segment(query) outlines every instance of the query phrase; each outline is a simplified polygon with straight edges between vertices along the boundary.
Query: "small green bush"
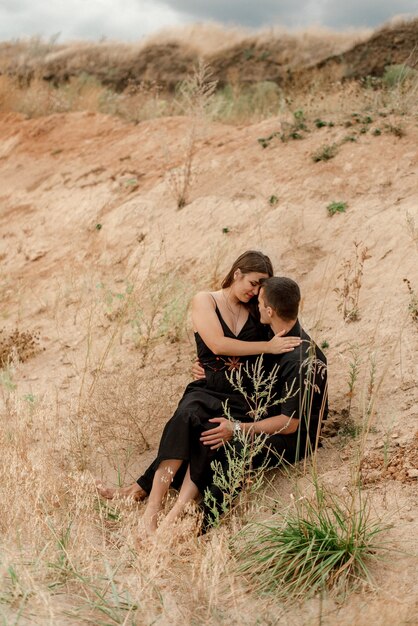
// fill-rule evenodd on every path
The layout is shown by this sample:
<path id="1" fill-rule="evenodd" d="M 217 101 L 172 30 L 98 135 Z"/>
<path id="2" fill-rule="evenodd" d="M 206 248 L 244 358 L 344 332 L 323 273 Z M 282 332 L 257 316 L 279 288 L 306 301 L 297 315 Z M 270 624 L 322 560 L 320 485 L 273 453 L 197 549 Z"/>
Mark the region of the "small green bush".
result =
<path id="1" fill-rule="evenodd" d="M 278 132 L 275 132 L 273 133 L 267 137 L 263 138 L 258 138 L 257 140 L 263 148 L 267 148 L 272 140 L 273 139 L 280 136 L 282 139 L 282 135 Z"/>
<path id="2" fill-rule="evenodd" d="M 254 49 L 250 48 L 248 48 L 243 51 L 243 55 L 245 60 L 249 60 L 253 58 L 254 58 L 255 54 Z"/>
<path id="3" fill-rule="evenodd" d="M 286 142 L 290 139 L 297 140 L 303 139 L 304 137 L 303 132 L 309 132 L 306 122 L 305 116 L 303 110 L 299 109 L 299 110 L 294 111 L 293 116 L 294 120 L 292 124 L 283 124 L 284 129 L 280 137 L 282 142 Z"/>
<path id="4" fill-rule="evenodd" d="M 272 81 L 261 81 L 252 85 L 243 85 L 235 86 L 227 84 L 222 88 L 217 90 L 214 95 L 213 102 L 209 111 L 211 117 L 216 120 L 229 121 L 235 121 L 251 119 L 264 119 L 278 114 L 282 105 L 284 96 L 282 91 L 278 85 Z"/>
<path id="5" fill-rule="evenodd" d="M 347 135 L 343 138 L 342 143 L 354 142 L 357 142 L 357 137 L 354 135 Z"/>
<path id="6" fill-rule="evenodd" d="M 404 64 L 395 64 L 386 66 L 383 74 L 382 81 L 385 86 L 389 88 L 393 88 L 403 84 L 406 80 L 413 79 L 418 79 L 418 71 Z"/>
<path id="7" fill-rule="evenodd" d="M 347 203 L 345 202 L 335 202 L 335 201 L 330 203 L 327 207 L 327 209 L 329 216 L 333 216 L 337 213 L 341 213 L 345 212 L 347 207 Z"/>
<path id="8" fill-rule="evenodd" d="M 302 109 L 298 109 L 300 110 L 296 110 L 293 114 L 294 118 L 294 129 L 297 130 L 307 130 L 304 113 Z"/>
<path id="9" fill-rule="evenodd" d="M 334 122 L 327 122 L 319 118 L 318 118 L 314 120 L 315 127 L 316 126 L 319 130 L 319 128 L 328 127 L 334 127 Z"/>
<path id="10" fill-rule="evenodd" d="M 333 144 L 327 144 L 320 147 L 317 151 L 312 154 L 312 159 L 314 162 L 327 161 L 335 157 L 338 152 L 338 147 L 335 143 Z"/>

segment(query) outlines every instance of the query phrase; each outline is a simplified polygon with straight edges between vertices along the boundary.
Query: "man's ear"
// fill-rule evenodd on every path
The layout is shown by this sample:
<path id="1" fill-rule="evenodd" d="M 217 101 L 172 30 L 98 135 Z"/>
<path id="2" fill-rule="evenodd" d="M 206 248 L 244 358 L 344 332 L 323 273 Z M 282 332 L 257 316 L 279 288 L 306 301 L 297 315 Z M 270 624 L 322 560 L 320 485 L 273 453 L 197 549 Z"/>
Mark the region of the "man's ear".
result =
<path id="1" fill-rule="evenodd" d="M 269 318 L 272 318 L 274 313 L 274 312 L 272 308 L 273 307 L 267 306 L 266 311 Z"/>

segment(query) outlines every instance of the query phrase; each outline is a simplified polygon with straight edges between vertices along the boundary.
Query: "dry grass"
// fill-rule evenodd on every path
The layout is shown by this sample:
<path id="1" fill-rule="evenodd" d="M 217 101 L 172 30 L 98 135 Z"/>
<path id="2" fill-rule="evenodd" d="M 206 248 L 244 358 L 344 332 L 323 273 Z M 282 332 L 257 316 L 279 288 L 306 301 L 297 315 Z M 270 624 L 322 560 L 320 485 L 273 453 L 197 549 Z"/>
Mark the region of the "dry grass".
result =
<path id="1" fill-rule="evenodd" d="M 371 35 L 369 31 L 338 33 L 318 29 L 290 32 L 277 28 L 252 33 L 235 29 L 228 30 L 214 24 L 187 27 L 179 30 L 165 31 L 136 45 L 126 45 L 113 42 L 92 43 L 80 42 L 62 44 L 35 39 L 0 44 L 0 110 L 20 112 L 30 117 L 78 110 L 95 111 L 119 116 L 132 123 L 156 117 L 185 114 L 184 90 L 175 91 L 175 86 L 184 85 L 199 57 L 217 67 L 219 54 L 234 55 L 234 46 L 239 46 L 237 65 L 232 67 L 207 112 L 209 118 L 234 123 L 250 122 L 301 110 L 308 116 L 351 113 L 355 110 L 407 112 L 416 111 L 417 78 L 412 70 L 404 80 L 365 81 L 364 86 L 355 81 L 337 85 L 330 84 L 328 72 L 318 72 L 315 80 L 303 80 L 301 86 L 290 84 L 283 89 L 276 81 L 254 75 L 250 81 L 242 81 L 242 54 L 275 55 L 275 62 L 292 71 L 298 71 L 330 56 L 340 54 Z M 163 46 L 167 57 L 159 63 L 162 52 L 158 46 Z M 171 67 L 168 80 L 165 67 Z M 412 57 L 407 61 L 413 65 L 416 61 Z"/>
<path id="2" fill-rule="evenodd" d="M 192 52 L 203 57 L 228 49 L 235 45 L 248 44 L 280 43 L 291 48 L 295 68 L 308 60 L 311 64 L 316 59 L 340 53 L 359 42 L 368 38 L 372 31 L 366 29 L 353 31 L 337 32 L 316 27 L 292 32 L 279 27 L 255 31 L 243 28 L 227 28 L 219 24 L 204 23 L 162 30 L 146 38 L 137 44 L 124 44 L 117 42 L 84 42 L 80 41 L 58 44 L 53 38 L 49 41 L 36 37 L 26 40 L 0 43 L 0 68 L 9 69 L 16 67 L 33 70 L 46 64 L 61 64 L 67 72 L 102 68 L 110 68 L 132 62 L 140 52 L 152 46 L 160 46 L 174 43 L 179 45 L 187 52 Z"/>
<path id="3" fill-rule="evenodd" d="M 93 391 L 85 408 L 88 415 L 91 437 L 96 443 L 95 456 L 99 464 L 107 470 L 111 468 L 114 475 L 118 477 L 119 484 L 127 484 L 135 473 L 134 468 L 142 454 L 151 448 L 155 449 L 164 424 L 172 413 L 182 392 L 182 388 L 188 381 L 177 372 L 175 376 L 164 370 L 160 370 L 153 365 L 145 370 L 126 372 L 124 367 L 121 365 L 112 372 L 103 373 Z M 161 387 L 164 387 L 164 402 L 161 401 Z"/>
<path id="4" fill-rule="evenodd" d="M 46 397 L 40 403 L 27 403 L 14 394 L 8 409 L 1 412 L 0 459 L 0 493 L 3 501 L 8 503 L 2 514 L 0 524 L 2 536 L 0 566 L 1 585 L 0 606 L 3 623 L 80 624 L 181 624 L 208 623 L 254 624 L 254 613 L 265 623 L 274 623 L 279 614 L 283 624 L 309 624 L 317 610 L 314 601 L 305 605 L 303 617 L 297 618 L 299 609 L 272 596 L 259 596 L 253 584 L 249 586 L 237 566 L 238 555 L 231 551 L 230 535 L 264 510 L 271 511 L 272 501 L 259 496 L 251 509 L 247 507 L 245 517 L 235 514 L 228 525 L 200 538 L 196 536 L 196 514 L 190 511 L 167 537 L 159 536 L 157 543 L 141 541 L 139 525 L 143 505 L 120 502 L 105 503 L 97 497 L 91 473 L 77 467 L 78 450 L 73 435 L 73 424 L 70 417 L 57 412 L 56 403 Z M 128 444 L 114 423 L 132 428 L 130 445 L 136 444 L 135 418 L 122 407 L 115 416 L 115 404 L 134 400 L 149 402 L 152 396 L 136 395 L 138 385 L 146 384 L 139 375 L 134 389 L 111 376 L 103 378 L 103 386 L 97 385 L 94 398 L 86 408 L 91 425 L 87 450 L 91 466 L 97 469 L 101 459 L 121 463 L 111 472 L 121 480 L 128 478 L 121 469 Z M 155 370 L 149 370 L 156 384 L 167 390 L 167 376 L 157 379 Z M 153 414 L 153 422 L 144 426 L 155 435 L 157 423 Z M 158 408 L 170 410 L 169 402 L 163 401 Z M 294 479 L 281 477 L 291 485 Z"/>
<path id="5" fill-rule="evenodd" d="M 284 125 L 293 124 L 294 111 L 302 111 L 309 122 L 321 117 L 335 124 L 341 123 L 355 113 L 373 116 L 373 130 L 376 134 L 386 132 L 396 132 L 400 121 L 386 122 L 388 116 L 416 115 L 418 111 L 417 98 L 418 81 L 414 78 L 392 88 L 381 87 L 369 89 L 354 82 L 349 82 L 332 89 L 319 83 L 311 86 L 308 92 L 291 91 L 286 93 L 274 83 L 267 81 L 248 86 L 232 82 L 216 92 L 205 110 L 205 117 L 210 120 L 217 120 L 232 124 L 253 123 L 278 115 Z M 145 82 L 130 85 L 123 93 L 117 93 L 102 85 L 86 73 L 71 79 L 68 84 L 55 87 L 41 79 L 33 79 L 29 85 L 21 85 L 17 79 L 4 75 L 0 77 L 0 111 L 21 113 L 29 118 L 74 111 L 98 112 L 117 116 L 130 123 L 136 124 L 144 120 L 167 116 L 185 115 L 187 104 L 181 90 L 175 94 L 166 93 L 154 82 Z"/>
<path id="6" fill-rule="evenodd" d="M 303 609 L 273 596 L 260 596 L 237 569 L 237 557 L 231 549 L 231 535 L 253 520 L 262 517 L 276 506 L 269 493 L 258 493 L 245 509 L 238 508 L 226 525 L 201 537 L 196 536 L 197 514 L 190 511 L 168 537 L 159 537 L 158 543 L 141 542 L 139 523 L 144 504 L 100 501 L 95 491 L 93 478 L 97 475 L 114 484 L 127 484 L 137 477 L 148 463 L 147 447 L 155 448 L 161 430 L 189 377 L 185 358 L 177 369 L 173 364 L 175 344 L 170 344 L 160 331 L 167 294 L 173 295 L 177 277 L 173 275 L 162 291 L 145 288 L 147 277 L 138 288 L 138 300 L 134 290 L 102 288 L 93 311 L 78 315 L 78 324 L 95 322 L 88 330 L 90 356 L 78 372 L 74 391 L 66 393 L 66 404 L 51 396 L 23 398 L 17 386 L 3 387 L 3 406 L 0 412 L 0 496 L 7 504 L 0 519 L 1 540 L 0 574 L 1 578 L 0 609 L 3 623 L 84 624 L 254 624 L 254 614 L 264 623 L 275 623 L 279 617 L 285 625 L 308 624 L 317 619 L 318 609 L 315 599 L 304 604 Z M 145 367 L 137 367 L 139 355 L 130 337 L 130 314 L 140 302 L 144 325 L 153 329 Z M 322 623 L 331 625 L 337 612 L 341 624 L 349 624 L 356 604 L 333 609 L 332 599 L 325 598 L 321 607 Z M 302 473 L 279 477 L 283 493 L 306 488 Z M 221 250 L 216 250 L 210 261 L 218 275 Z M 106 319 L 108 324 L 106 335 L 98 340 L 100 324 Z M 179 336 L 181 349 L 188 352 L 184 336 Z M 152 323 L 154 306 L 161 311 Z M 110 343 L 113 347 L 105 361 L 106 347 Z M 162 350 L 167 362 L 163 368 L 160 356 Z M 281 506 L 289 506 L 292 502 L 283 498 Z M 118 298 L 117 293 L 127 294 L 131 299 Z M 160 275 L 157 286 L 165 274 L 161 266 Z M 90 292 L 79 297 L 92 299 Z M 87 300 L 77 307 L 89 306 Z M 92 391 L 80 393 L 80 387 Z"/>
<path id="7" fill-rule="evenodd" d="M 91 475 L 77 467 L 78 447 L 73 431 L 74 425 L 70 415 L 57 414 L 55 402 L 46 398 L 40 403 L 23 402 L 16 393 L 1 414 L 0 461 L 1 501 L 10 503 L 0 520 L 2 534 L 0 568 L 1 583 L 0 606 L 3 623 L 85 624 L 188 623 L 215 623 L 221 614 L 235 622 L 247 600 L 244 589 L 232 572 L 227 533 L 221 532 L 200 540 L 195 536 L 196 517 L 191 513 L 178 525 L 171 535 L 157 544 L 140 542 L 139 522 L 141 506 L 122 503 L 103 503 L 97 497 Z M 157 378 L 154 370 L 150 387 L 137 374 L 137 386 L 130 397 L 131 386 L 118 379 L 114 388 L 108 385 L 111 378 L 103 379 L 103 386 L 97 385 L 95 396 L 86 408 L 91 423 L 86 451 L 97 470 L 100 455 L 107 459 L 112 445 L 114 458 L 123 458 L 127 445 L 142 444 L 136 440 L 135 419 L 121 407 L 115 415 L 116 401 L 148 402 L 147 411 L 152 412 L 151 395 L 156 384 L 167 389 L 166 377 Z M 158 416 L 154 413 L 145 426 L 155 439 Z M 136 395 L 138 385 L 145 385 L 149 395 Z M 169 403 L 162 403 L 160 394 L 158 411 L 169 410 Z M 119 437 L 124 427 L 131 428 L 128 438 Z"/>
<path id="8" fill-rule="evenodd" d="M 330 83 L 327 75 L 317 77 L 306 89 L 289 86 L 284 89 L 272 81 L 262 81 L 244 85 L 233 72 L 229 72 L 229 82 L 217 90 L 205 109 L 205 118 L 234 124 L 253 123 L 279 114 L 282 123 L 293 122 L 294 111 L 302 111 L 307 120 L 321 117 L 337 123 L 345 117 L 349 118 L 355 112 L 373 117 L 373 130 L 376 134 L 384 132 L 395 132 L 399 124 L 387 124 L 384 118 L 390 115 L 418 114 L 418 72 L 411 71 L 401 80 L 390 82 L 383 80 L 368 82 L 348 81 L 341 84 Z M 155 80 L 128 81 L 123 91 L 119 92 L 108 86 L 102 76 L 90 71 L 99 61 L 84 55 L 82 45 L 76 69 L 70 68 L 68 82 L 60 82 L 57 86 L 44 80 L 42 72 L 29 69 L 30 80 L 6 74 L 0 75 L 0 111 L 21 113 L 29 117 L 35 117 L 73 111 L 90 111 L 115 115 L 131 123 L 136 123 L 156 117 L 183 115 L 189 112 L 187 86 L 190 81 L 179 75 L 179 89 L 174 92 L 166 90 Z M 110 54 L 108 48 L 103 54 L 103 59 L 107 59 Z M 118 55 L 119 47 L 115 44 L 114 55 Z M 64 51 L 56 52 L 60 61 Z M 190 73 L 194 69 L 190 63 Z"/>
<path id="9" fill-rule="evenodd" d="M 39 117 L 56 113 L 65 113 L 71 111 L 89 111 L 96 112 L 101 111 L 106 100 L 107 91 L 94 80 L 85 75 L 73 79 L 66 85 L 59 88 L 55 88 L 41 79 L 37 78 L 33 79 L 28 86 L 21 86 L 17 79 L 6 76 L 0 76 L 0 110 L 7 112 L 16 112 L 21 113 L 30 118 Z"/>

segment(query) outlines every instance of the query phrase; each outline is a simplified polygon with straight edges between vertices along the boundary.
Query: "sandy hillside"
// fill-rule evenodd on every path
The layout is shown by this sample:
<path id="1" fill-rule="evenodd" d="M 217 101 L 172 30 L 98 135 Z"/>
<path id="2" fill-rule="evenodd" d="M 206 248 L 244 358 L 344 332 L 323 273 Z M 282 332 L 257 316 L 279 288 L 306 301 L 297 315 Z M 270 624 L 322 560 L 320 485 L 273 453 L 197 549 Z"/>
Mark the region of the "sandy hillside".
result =
<path id="1" fill-rule="evenodd" d="M 231 85 L 235 88 L 269 81 L 285 89 L 311 90 L 318 83 L 354 78 L 381 77 L 389 65 L 405 64 L 413 69 L 417 67 L 418 22 L 417 18 L 408 20 L 398 19 L 375 30 L 351 30 L 340 32 L 317 28 L 291 32 L 278 28 L 254 31 L 220 26 L 215 24 L 199 24 L 177 29 L 167 30 L 147 38 L 141 43 L 128 45 L 115 42 L 77 42 L 61 43 L 43 41 L 38 38 L 0 43 L 0 75 L 16 77 L 21 85 L 29 82 L 35 77 L 55 86 L 67 84 L 73 80 L 95 80 L 102 85 L 118 92 L 135 89 L 139 85 L 158 85 L 162 90 L 174 92 L 180 81 L 187 79 L 200 59 L 209 64 L 219 87 Z"/>
<path id="2" fill-rule="evenodd" d="M 414 117 L 372 114 L 363 133 L 347 104 L 346 112 L 327 115 L 333 127 L 316 128 L 311 118 L 303 140 L 281 141 L 279 134 L 288 132 L 288 126 L 276 117 L 255 125 L 235 127 L 207 122 L 199 126 L 193 161 L 189 203 L 178 210 L 172 181 L 180 175 L 192 123 L 187 117 L 157 119 L 132 126 L 107 116 L 91 113 L 71 113 L 30 120 L 13 113 L 0 116 L 0 238 L 2 323 L 4 337 L 16 328 L 34 337 L 34 356 L 29 341 L 21 338 L 20 363 L 15 359 L 2 380 L 4 435 L 17 423 L 23 448 L 18 450 L 25 468 L 41 475 L 58 499 L 58 516 L 72 499 L 70 486 L 63 496 L 57 483 L 62 471 L 92 494 L 90 475 L 100 475 L 115 483 L 120 469 L 115 459 L 125 459 L 122 480 L 128 482 L 144 467 L 155 446 L 163 424 L 186 381 L 194 348 L 189 324 L 181 307 L 195 290 L 217 282 L 237 254 L 250 247 L 269 253 L 278 274 L 291 276 L 300 283 L 303 294 L 302 322 L 319 343 L 326 342 L 329 362 L 331 427 L 319 458 L 319 473 L 340 492 L 348 485 L 353 440 L 336 435 L 347 417 L 350 366 L 357 351 L 360 371 L 352 399 L 351 416 L 360 422 L 369 405 L 373 425 L 367 438 L 366 491 L 370 496 L 374 514 L 394 525 L 385 537 L 399 550 L 417 554 L 418 519 L 416 434 L 418 430 L 418 323 L 409 307 L 411 300 L 405 278 L 418 293 L 418 128 Z M 350 597 L 341 607 L 326 599 L 323 624 L 406 624 L 416 609 L 416 561 L 403 553 L 373 567 L 379 590 Z M 355 264 L 355 241 L 366 256 L 358 300 L 359 319 L 347 324 L 340 310 L 343 263 Z M 126 402 L 147 433 L 148 450 L 139 444 L 129 456 L 125 444 L 105 439 L 121 413 L 128 427 Z M 60 604 L 34 592 L 32 623 L 86 623 L 73 617 L 62 617 Z M 163 610 L 132 623 L 184 623 L 192 613 L 184 613 L 173 589 Z M 316 623 L 316 602 L 286 613 L 283 623 Z M 149 386 L 139 401 L 118 397 L 131 374 Z M 338 153 L 328 161 L 314 162 L 312 155 L 335 143 Z M 326 208 L 332 201 L 348 203 L 345 212 L 330 216 Z M 243 603 L 238 595 L 228 623 L 236 623 Z M 273 623 L 274 605 L 266 603 L 264 623 Z M 200 623 L 222 623 L 209 611 Z M 87 422 L 104 418 L 102 432 Z M 40 469 L 41 455 L 48 455 L 48 465 Z M 173 313 L 169 303 L 175 299 L 179 308 Z M 19 605 L 17 601 L 9 606 L 12 615 Z M 356 142 L 345 139 L 355 131 Z"/>

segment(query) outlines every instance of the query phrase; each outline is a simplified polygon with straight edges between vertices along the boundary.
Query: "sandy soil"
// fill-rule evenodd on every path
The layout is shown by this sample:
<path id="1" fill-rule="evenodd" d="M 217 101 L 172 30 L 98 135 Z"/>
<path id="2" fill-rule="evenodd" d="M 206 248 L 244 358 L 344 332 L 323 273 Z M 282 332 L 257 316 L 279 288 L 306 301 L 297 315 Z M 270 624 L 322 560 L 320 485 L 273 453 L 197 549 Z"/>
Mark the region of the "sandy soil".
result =
<path id="1" fill-rule="evenodd" d="M 342 426 L 348 403 L 349 366 L 356 345 L 360 356 L 360 372 L 352 405 L 352 415 L 361 416 L 368 401 L 370 375 L 374 367 L 372 426 L 363 470 L 375 511 L 394 526 L 387 534 L 400 550 L 417 554 L 418 508 L 417 492 L 418 372 L 417 367 L 418 327 L 408 309 L 411 300 L 404 279 L 418 292 L 418 128 L 414 119 L 378 116 L 356 142 L 341 142 L 350 132 L 345 126 L 346 118 L 334 116 L 335 126 L 317 129 L 312 125 L 304 140 L 283 142 L 276 136 L 264 150 L 257 140 L 283 130 L 278 119 L 238 128 L 217 124 L 202 125 L 197 140 L 189 205 L 178 211 L 167 172 L 182 165 L 191 122 L 186 118 L 159 119 L 132 126 L 100 114 L 72 113 L 31 120 L 12 114 L 0 116 L 0 237 L 2 325 L 7 333 L 15 328 L 39 334 L 39 352 L 15 368 L 13 376 L 20 393 L 40 397 L 53 391 L 64 407 L 71 405 L 79 390 L 89 331 L 99 343 L 104 342 L 112 322 L 111 311 L 101 326 L 88 330 L 88 302 L 96 302 L 98 283 L 123 291 L 128 280 L 141 284 L 153 271 L 167 270 L 180 276 L 194 290 L 218 279 L 237 254 L 250 247 L 261 249 L 271 256 L 277 274 L 292 276 L 300 283 L 303 294 L 302 321 L 318 342 L 328 342 L 331 420 Z M 380 591 L 351 602 L 338 617 L 338 623 L 412 623 L 416 589 L 416 562 L 402 554 L 397 561 L 375 567 Z M 343 261 L 354 260 L 355 242 L 368 249 L 359 293 L 359 320 L 348 324 L 338 309 Z M 153 345 L 151 363 L 175 374 L 173 398 L 185 382 L 193 347 L 190 331 L 178 344 L 160 340 Z M 351 440 L 330 436 L 320 455 L 323 476 L 339 490 L 348 482 Z M 139 360 L 127 330 L 121 339 L 122 367 L 134 368 Z M 314 162 L 310 156 L 324 144 L 339 144 L 337 156 L 328 162 Z M 329 217 L 326 206 L 333 201 L 347 202 L 346 212 Z M 134 471 L 144 466 L 152 451 L 135 460 Z M 405 135 L 399 138 L 387 130 L 402 123 Z M 326 623 L 334 623 L 337 608 L 329 604 Z M 103 369 L 111 371 L 114 364 L 110 356 Z M 371 129 L 379 127 L 383 132 L 375 137 Z M 151 443 L 159 437 L 157 428 Z"/>

